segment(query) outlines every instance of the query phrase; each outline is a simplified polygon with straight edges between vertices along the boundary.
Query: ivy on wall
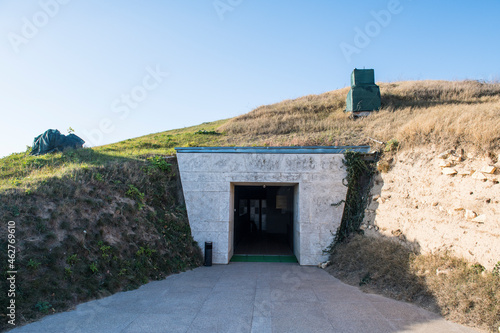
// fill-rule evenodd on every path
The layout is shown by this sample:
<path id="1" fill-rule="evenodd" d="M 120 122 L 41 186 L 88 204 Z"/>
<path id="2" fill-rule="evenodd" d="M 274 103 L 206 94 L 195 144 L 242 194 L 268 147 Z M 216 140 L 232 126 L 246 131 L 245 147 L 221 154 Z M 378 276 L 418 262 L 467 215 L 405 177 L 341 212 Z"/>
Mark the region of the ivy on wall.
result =
<path id="1" fill-rule="evenodd" d="M 348 188 L 346 198 L 347 199 L 331 205 L 334 206 L 339 206 L 343 203 L 345 203 L 341 224 L 337 230 L 333 243 L 328 247 L 327 251 L 330 252 L 336 244 L 341 243 L 351 234 L 359 231 L 360 226 L 364 218 L 364 213 L 367 203 L 371 179 L 374 172 L 374 162 L 366 161 L 361 153 L 351 151 L 347 151 L 344 155 L 343 163 L 346 167 L 347 171 L 347 177 L 341 182 Z"/>

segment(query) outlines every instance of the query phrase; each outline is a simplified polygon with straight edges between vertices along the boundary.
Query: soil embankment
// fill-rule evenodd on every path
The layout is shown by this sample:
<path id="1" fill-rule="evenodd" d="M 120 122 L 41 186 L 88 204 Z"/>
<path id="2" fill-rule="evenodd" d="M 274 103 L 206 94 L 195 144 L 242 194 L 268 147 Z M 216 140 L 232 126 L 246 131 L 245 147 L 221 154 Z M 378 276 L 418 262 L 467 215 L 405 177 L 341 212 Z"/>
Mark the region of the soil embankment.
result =
<path id="1" fill-rule="evenodd" d="M 444 151 L 426 148 L 418 148 L 397 153 L 392 158 L 392 166 L 386 173 L 378 173 L 375 177 L 370 201 L 366 210 L 362 228 L 368 236 L 380 234 L 390 237 L 395 237 L 418 245 L 421 253 L 434 253 L 440 251 L 445 251 L 474 263 L 478 263 L 491 271 L 500 259 L 500 175 L 499 152 L 481 153 L 459 149 Z"/>

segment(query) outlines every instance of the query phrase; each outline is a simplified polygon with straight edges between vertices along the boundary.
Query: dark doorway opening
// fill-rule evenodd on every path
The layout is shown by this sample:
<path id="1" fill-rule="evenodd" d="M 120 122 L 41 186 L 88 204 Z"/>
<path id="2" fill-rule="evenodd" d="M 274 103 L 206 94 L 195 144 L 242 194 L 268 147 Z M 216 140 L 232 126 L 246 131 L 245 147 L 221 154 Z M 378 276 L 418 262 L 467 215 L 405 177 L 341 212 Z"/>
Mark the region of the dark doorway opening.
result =
<path id="1" fill-rule="evenodd" d="M 268 186 L 264 185 L 256 186 L 249 186 L 235 185 L 234 220 L 234 254 L 269 255 L 293 255 L 293 244 L 294 186 Z"/>

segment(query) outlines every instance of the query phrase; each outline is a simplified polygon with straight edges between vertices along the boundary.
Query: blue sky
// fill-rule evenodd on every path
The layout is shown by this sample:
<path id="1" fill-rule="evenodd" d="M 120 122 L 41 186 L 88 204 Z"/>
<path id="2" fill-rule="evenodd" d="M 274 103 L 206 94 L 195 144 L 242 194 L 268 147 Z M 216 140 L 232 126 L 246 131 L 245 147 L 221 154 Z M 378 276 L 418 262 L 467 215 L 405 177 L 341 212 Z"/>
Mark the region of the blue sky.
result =
<path id="1" fill-rule="evenodd" d="M 193 1 L 179 0 L 136 1 L 56 0 L 0 0 L 0 110 L 1 114 L 0 157 L 25 150 L 26 145 L 31 145 L 34 137 L 51 128 L 58 129 L 65 134 L 70 126 L 91 146 L 104 144 L 162 131 L 240 115 L 258 106 L 311 94 L 317 94 L 347 86 L 352 68 L 374 68 L 377 81 L 438 79 L 451 80 L 473 79 L 490 81 L 500 79 L 500 30 L 497 26 L 500 4 L 499 0 L 470 1 L 390 0 L 386 1 L 210 0 Z"/>

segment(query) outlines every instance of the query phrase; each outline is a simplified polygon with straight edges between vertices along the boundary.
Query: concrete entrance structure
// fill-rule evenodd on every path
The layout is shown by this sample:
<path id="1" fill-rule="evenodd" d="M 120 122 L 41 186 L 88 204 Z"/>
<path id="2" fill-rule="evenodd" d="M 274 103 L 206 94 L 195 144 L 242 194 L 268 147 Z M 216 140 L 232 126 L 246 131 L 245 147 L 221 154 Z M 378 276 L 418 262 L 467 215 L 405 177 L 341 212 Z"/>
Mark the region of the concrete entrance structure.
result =
<path id="1" fill-rule="evenodd" d="M 292 246 L 294 254 L 301 265 L 315 265 L 327 258 L 323 252 L 334 239 L 336 230 L 340 226 L 344 205 L 335 206 L 331 205 L 345 199 L 347 188 L 342 182 L 346 175 L 346 169 L 342 162 L 344 151 L 349 150 L 366 153 L 370 150 L 368 146 L 350 147 L 200 147 L 176 148 L 181 180 L 191 229 L 194 238 L 202 248 L 207 240 L 213 242 L 213 263 L 228 264 L 234 252 L 234 231 L 235 213 L 235 186 L 293 186 L 293 207 L 289 207 L 293 215 Z M 278 205 L 278 197 L 273 204 Z"/>

